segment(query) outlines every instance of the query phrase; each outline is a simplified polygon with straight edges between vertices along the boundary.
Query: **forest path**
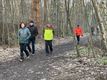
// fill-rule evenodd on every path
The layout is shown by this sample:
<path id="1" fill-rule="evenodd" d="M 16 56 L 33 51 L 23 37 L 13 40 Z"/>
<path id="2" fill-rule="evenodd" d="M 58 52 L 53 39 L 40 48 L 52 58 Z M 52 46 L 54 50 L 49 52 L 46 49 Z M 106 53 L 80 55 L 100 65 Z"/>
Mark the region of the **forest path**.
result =
<path id="1" fill-rule="evenodd" d="M 75 47 L 74 44 L 75 46 L 74 42 L 70 42 L 68 43 L 56 46 L 54 46 L 54 51 L 52 55 L 48 56 L 45 55 L 45 51 L 44 50 L 38 51 L 36 53 L 33 57 L 31 54 L 30 59 L 26 59 L 25 61 L 21 62 L 18 61 L 18 59 L 13 60 L 8 62 L 2 63 L 0 65 L 0 80 L 58 80 L 56 79 L 61 80 L 59 79 L 54 77 L 57 77 L 62 73 L 60 72 L 64 70 L 62 70 L 58 67 L 56 66 L 63 66 L 61 65 L 65 66 L 66 63 L 70 63 L 71 62 L 72 64 L 71 60 L 74 61 L 71 59 L 65 58 L 61 55 L 65 55 L 66 53 L 64 52 L 68 52 L 74 50 Z M 87 44 L 88 40 L 88 37 L 87 36 L 81 39 L 81 44 L 79 45 L 82 45 Z M 67 80 L 65 79 L 64 79 L 62 80 Z"/>

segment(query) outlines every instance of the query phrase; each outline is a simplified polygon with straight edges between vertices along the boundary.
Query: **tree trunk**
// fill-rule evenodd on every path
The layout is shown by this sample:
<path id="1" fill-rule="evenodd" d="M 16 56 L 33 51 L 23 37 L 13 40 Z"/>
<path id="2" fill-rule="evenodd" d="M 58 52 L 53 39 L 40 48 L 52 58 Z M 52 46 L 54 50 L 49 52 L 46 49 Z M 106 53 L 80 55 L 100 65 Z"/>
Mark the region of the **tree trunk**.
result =
<path id="1" fill-rule="evenodd" d="M 91 0 L 95 11 L 96 16 L 99 26 L 101 32 L 101 36 L 102 48 L 104 50 L 104 54 L 102 55 L 105 55 L 105 51 L 107 51 L 107 33 L 105 29 L 104 24 L 101 22 L 103 21 L 99 11 L 98 10 L 98 6 L 96 1 L 95 0 Z"/>
<path id="2" fill-rule="evenodd" d="M 67 0 L 65 0 L 65 4 L 66 14 L 69 26 L 70 26 L 71 32 L 72 33 L 73 32 L 73 28 L 71 24 L 70 15 L 69 11 L 70 13 L 69 3 L 70 5 L 70 0 L 68 0 L 68 3 Z M 76 47 L 77 57 L 80 57 L 80 53 L 78 47 L 78 45 L 74 46 Z M 75 41 L 75 36 L 73 36 L 74 38 Z"/>
<path id="3" fill-rule="evenodd" d="M 35 20 L 36 24 L 39 26 L 41 21 L 40 18 L 40 0 L 32 0 L 32 14 L 31 18 Z"/>
<path id="4" fill-rule="evenodd" d="M 48 22 L 47 21 L 47 0 L 44 0 L 44 23 Z"/>

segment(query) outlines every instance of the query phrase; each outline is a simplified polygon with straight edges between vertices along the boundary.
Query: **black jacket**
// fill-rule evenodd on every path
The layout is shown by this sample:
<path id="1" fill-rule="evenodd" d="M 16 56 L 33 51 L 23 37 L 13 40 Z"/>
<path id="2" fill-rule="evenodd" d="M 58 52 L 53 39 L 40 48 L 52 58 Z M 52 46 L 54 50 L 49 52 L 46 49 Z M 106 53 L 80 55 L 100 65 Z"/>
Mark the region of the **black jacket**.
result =
<path id="1" fill-rule="evenodd" d="M 31 33 L 31 37 L 29 38 L 35 38 L 38 34 L 38 30 L 36 26 L 29 26 L 28 29 L 29 29 Z"/>

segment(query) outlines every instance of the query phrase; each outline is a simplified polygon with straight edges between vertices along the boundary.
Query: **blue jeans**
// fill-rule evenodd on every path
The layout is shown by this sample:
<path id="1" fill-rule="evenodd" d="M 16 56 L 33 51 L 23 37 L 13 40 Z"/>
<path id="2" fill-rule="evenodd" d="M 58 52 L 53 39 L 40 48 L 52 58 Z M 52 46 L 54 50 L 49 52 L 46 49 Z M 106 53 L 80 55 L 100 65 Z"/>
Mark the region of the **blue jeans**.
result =
<path id="1" fill-rule="evenodd" d="M 27 44 L 25 43 L 21 43 L 19 44 L 20 46 L 20 53 L 21 59 L 24 59 L 24 53 L 22 52 L 26 52 L 25 53 L 28 58 L 29 54 L 29 53 L 26 48 L 27 46 Z"/>
<path id="2" fill-rule="evenodd" d="M 27 45 L 29 52 L 32 52 L 32 54 L 35 54 L 35 38 L 30 38 L 29 40 L 28 47 Z M 30 45 L 31 43 L 32 47 L 31 49 Z"/>

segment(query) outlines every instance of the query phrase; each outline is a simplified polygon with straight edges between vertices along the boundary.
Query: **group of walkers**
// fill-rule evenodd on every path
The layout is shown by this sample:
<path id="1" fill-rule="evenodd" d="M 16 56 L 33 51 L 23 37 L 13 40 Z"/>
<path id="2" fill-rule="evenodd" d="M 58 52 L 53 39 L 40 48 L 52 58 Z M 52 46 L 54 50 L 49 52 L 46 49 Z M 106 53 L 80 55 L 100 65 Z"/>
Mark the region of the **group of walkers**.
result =
<path id="1" fill-rule="evenodd" d="M 23 61 L 24 59 L 24 52 L 26 55 L 28 59 L 31 52 L 32 55 L 36 54 L 35 53 L 35 43 L 36 37 L 38 34 L 38 30 L 36 26 L 35 25 L 34 21 L 30 21 L 28 25 L 28 26 L 23 22 L 20 23 L 20 29 L 18 31 L 18 36 L 20 48 L 20 61 Z M 51 55 L 53 51 L 52 42 L 54 34 L 54 31 L 52 25 L 48 24 L 48 26 L 47 24 L 43 31 L 43 37 L 45 41 L 45 47 L 46 55 L 48 56 L 50 52 Z"/>
<path id="2" fill-rule="evenodd" d="M 36 36 L 38 35 L 38 31 L 37 26 L 36 27 L 34 21 L 30 21 L 28 25 L 27 25 L 23 22 L 20 23 L 20 28 L 18 32 L 19 43 L 20 47 L 20 61 L 23 61 L 24 59 L 24 52 L 26 55 L 28 59 L 31 52 L 32 55 L 36 54 L 35 53 L 35 46 Z M 52 55 L 53 50 L 52 39 L 53 41 L 54 35 L 54 30 L 52 25 L 51 24 L 47 24 L 45 28 L 43 30 L 43 38 L 45 42 L 45 48 L 46 56 L 50 55 L 51 53 Z M 78 24 L 76 28 L 74 28 L 74 35 L 76 36 L 77 40 L 77 44 L 79 44 L 80 40 L 80 36 L 83 36 L 83 30 L 82 29 Z"/>

